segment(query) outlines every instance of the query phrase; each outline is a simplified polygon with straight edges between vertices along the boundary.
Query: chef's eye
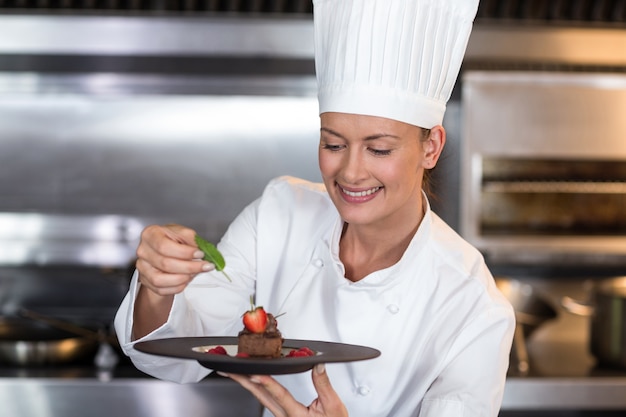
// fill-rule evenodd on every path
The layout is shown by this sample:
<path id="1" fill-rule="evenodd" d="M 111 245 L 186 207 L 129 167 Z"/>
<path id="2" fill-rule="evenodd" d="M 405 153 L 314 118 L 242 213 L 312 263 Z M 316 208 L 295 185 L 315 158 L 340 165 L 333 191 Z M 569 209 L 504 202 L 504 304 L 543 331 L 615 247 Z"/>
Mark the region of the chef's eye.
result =
<path id="1" fill-rule="evenodd" d="M 335 152 L 340 151 L 343 147 L 343 145 L 337 145 L 325 143 L 325 144 L 322 145 L 322 148 L 326 150 L 331 150 L 329 151 Z"/>
<path id="2" fill-rule="evenodd" d="M 385 149 L 374 149 L 370 148 L 369 151 L 376 156 L 386 156 L 391 154 L 391 150 Z"/>

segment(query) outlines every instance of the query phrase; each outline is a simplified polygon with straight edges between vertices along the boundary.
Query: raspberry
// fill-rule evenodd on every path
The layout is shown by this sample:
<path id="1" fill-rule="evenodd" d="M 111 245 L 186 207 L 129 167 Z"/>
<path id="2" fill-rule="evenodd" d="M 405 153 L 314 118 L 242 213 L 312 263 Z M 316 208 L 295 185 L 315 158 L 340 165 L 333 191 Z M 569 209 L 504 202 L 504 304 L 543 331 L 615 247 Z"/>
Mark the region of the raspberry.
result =
<path id="1" fill-rule="evenodd" d="M 217 346 L 213 348 L 212 348 L 207 351 L 207 353 L 212 354 L 223 355 L 227 355 L 227 353 L 226 349 L 222 346 Z"/>
<path id="2" fill-rule="evenodd" d="M 243 352 L 240 352 L 236 354 L 236 358 L 237 357 L 247 358 L 251 356 L 247 353 Z"/>
<path id="3" fill-rule="evenodd" d="M 291 352 L 290 351 L 289 357 L 305 357 L 309 356 L 307 353 L 299 350 L 295 350 Z"/>
<path id="4" fill-rule="evenodd" d="M 285 356 L 288 357 L 305 357 L 312 356 L 315 354 L 312 350 L 307 347 L 302 347 L 298 349 L 293 349 Z"/>
<path id="5" fill-rule="evenodd" d="M 298 350 L 305 353 L 306 353 L 307 356 L 313 356 L 315 355 L 314 351 L 307 347 L 302 347 Z"/>

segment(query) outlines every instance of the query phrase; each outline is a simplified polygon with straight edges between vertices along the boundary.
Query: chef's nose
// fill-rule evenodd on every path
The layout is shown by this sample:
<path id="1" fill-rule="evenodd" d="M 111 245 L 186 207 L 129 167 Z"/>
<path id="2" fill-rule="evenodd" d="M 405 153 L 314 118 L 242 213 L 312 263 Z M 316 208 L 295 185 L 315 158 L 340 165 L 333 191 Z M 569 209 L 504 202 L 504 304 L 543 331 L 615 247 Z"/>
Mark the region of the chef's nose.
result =
<path id="1" fill-rule="evenodd" d="M 354 184 L 358 183 L 359 181 L 367 176 L 367 171 L 365 162 L 361 153 L 355 150 L 351 150 L 347 155 L 344 161 L 344 166 L 342 171 L 344 180 L 349 183 Z"/>

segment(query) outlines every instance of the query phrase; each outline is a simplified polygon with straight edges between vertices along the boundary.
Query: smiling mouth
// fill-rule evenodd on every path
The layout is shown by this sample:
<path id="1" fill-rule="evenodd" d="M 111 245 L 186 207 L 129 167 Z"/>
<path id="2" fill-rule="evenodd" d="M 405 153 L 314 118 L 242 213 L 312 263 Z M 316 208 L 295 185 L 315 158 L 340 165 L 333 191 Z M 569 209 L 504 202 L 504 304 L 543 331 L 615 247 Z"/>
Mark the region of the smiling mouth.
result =
<path id="1" fill-rule="evenodd" d="M 363 197 L 368 196 L 375 193 L 383 187 L 377 186 L 379 187 L 370 188 L 372 189 L 357 192 L 353 192 L 340 187 L 343 193 L 351 197 Z"/>

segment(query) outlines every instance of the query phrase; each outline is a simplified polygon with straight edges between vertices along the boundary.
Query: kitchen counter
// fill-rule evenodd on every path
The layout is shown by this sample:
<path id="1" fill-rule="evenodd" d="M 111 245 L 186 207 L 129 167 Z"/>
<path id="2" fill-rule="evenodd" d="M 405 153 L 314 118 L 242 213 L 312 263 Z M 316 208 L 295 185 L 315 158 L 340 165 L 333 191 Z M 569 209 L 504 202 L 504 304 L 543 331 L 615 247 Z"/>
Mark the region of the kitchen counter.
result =
<path id="1" fill-rule="evenodd" d="M 232 381 L 225 378 L 211 376 L 196 384 L 183 385 L 157 380 L 129 370 L 110 379 L 100 377 L 92 372 L 77 369 L 56 372 L 31 371 L 14 373 L 3 371 L 0 375 L 0 402 L 7 413 L 13 416 L 44 417 L 88 416 L 93 417 L 127 416 L 142 417 L 178 416 L 219 417 L 258 417 L 260 413 L 259 403 L 249 393 Z M 613 375 L 602 375 L 582 377 L 572 376 L 549 377 L 541 376 L 508 377 L 502 407 L 502 411 L 587 410 L 626 410 L 626 374 L 617 373 Z"/>
<path id="2" fill-rule="evenodd" d="M 6 415 L 37 417 L 57 417 L 74 416 L 104 417 L 130 415 L 137 417 L 183 416 L 188 415 L 203 417 L 259 417 L 259 403 L 246 391 L 230 380 L 213 375 L 198 383 L 182 385 L 153 379 L 131 367 L 123 366 L 112 374 L 100 373 L 90 368 L 16 369 L 8 368 L 0 369 L 0 402 L 5 410 L 12 412 Z M 566 374 L 540 375 L 536 359 L 535 370 L 528 376 L 509 375 L 501 409 L 505 411 L 584 410 L 626 410 L 626 372 L 593 370 L 586 375 Z"/>
<path id="3" fill-rule="evenodd" d="M 118 416 L 151 417 L 191 416 L 196 417 L 259 417 L 261 410 L 260 405 L 254 397 L 234 382 L 223 378 L 209 378 L 199 383 L 182 385 L 149 378 L 120 378 L 105 382 L 92 378 L 0 378 L 0 402 L 2 406 L 2 415 L 21 417 L 105 417 Z"/>
<path id="4" fill-rule="evenodd" d="M 619 377 L 605 377 L 583 378 L 564 377 L 544 378 L 508 378 L 501 410 L 621 410 L 626 412 L 626 375 Z"/>

